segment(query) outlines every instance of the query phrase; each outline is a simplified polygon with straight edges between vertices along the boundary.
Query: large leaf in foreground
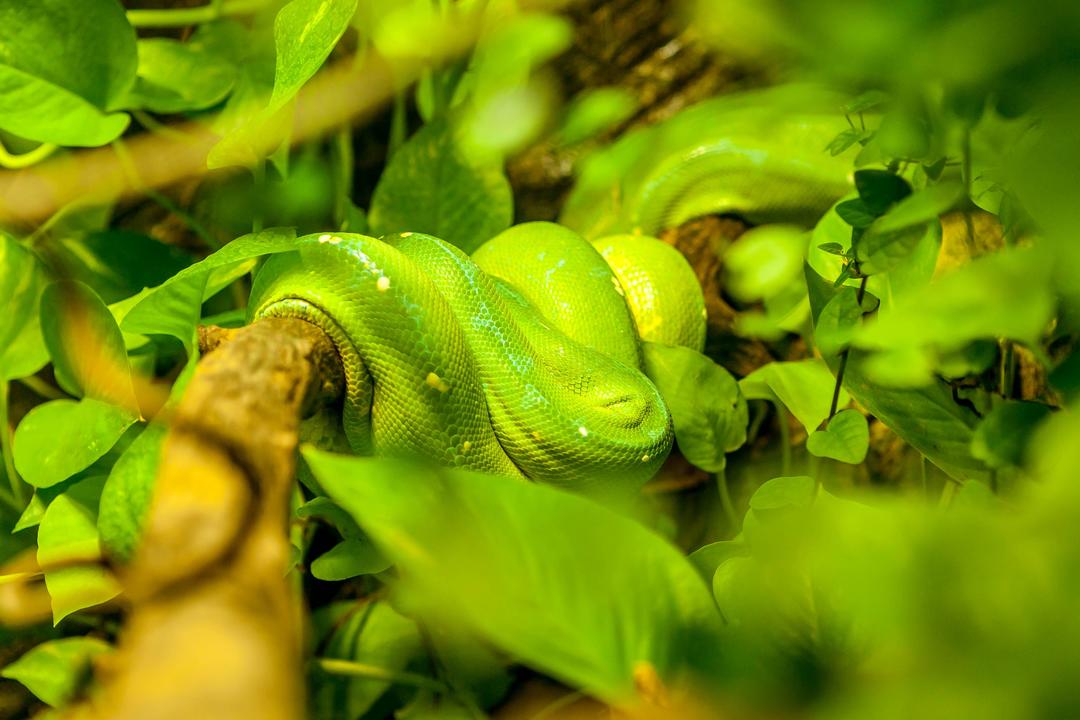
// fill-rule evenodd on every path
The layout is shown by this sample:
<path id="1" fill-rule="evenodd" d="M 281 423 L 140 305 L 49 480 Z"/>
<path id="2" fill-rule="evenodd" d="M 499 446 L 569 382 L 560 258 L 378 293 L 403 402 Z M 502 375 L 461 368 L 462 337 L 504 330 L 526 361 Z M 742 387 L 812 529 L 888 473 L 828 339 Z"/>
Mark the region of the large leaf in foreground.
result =
<path id="1" fill-rule="evenodd" d="M 642 526 L 582 497 L 541 485 L 463 471 L 437 470 L 398 461 L 337 456 L 309 449 L 303 455 L 329 495 L 353 517 L 399 567 L 404 590 L 420 612 L 462 624 L 525 663 L 612 703 L 632 702 L 635 672 L 650 664 L 665 682 L 676 680 L 690 658 L 716 641 L 719 620 L 707 589 L 690 562 L 674 548 Z"/>

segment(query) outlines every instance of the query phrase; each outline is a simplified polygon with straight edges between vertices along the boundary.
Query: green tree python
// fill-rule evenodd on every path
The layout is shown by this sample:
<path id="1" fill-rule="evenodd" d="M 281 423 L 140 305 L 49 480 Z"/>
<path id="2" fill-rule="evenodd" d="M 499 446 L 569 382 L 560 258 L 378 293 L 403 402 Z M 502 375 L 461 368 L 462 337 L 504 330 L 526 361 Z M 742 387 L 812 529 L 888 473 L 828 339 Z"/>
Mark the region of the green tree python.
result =
<path id="1" fill-rule="evenodd" d="M 479 247 L 471 257 L 435 236 L 407 232 L 378 239 L 357 234 L 327 233 L 300 237 L 295 251 L 271 256 L 256 275 L 249 307 L 250 319 L 269 316 L 299 317 L 319 325 L 336 344 L 344 364 L 347 388 L 342 420 L 349 447 L 359 454 L 416 455 L 447 465 L 527 478 L 579 489 L 639 486 L 657 471 L 673 445 L 672 419 L 657 389 L 642 371 L 641 341 L 680 345 L 702 351 L 706 316 L 701 290 L 686 260 L 669 245 L 637 232 L 587 240 L 569 227 L 548 223 L 527 223 L 510 228 Z M 735 111 L 736 122 L 705 133 L 717 110 L 700 107 L 680 118 L 676 129 L 652 128 L 650 133 L 672 133 L 685 145 L 688 128 L 701 133 L 688 149 L 668 137 L 663 151 L 626 183 L 618 209 L 587 208 L 591 195 L 610 193 L 596 188 L 572 195 L 564 221 L 589 234 L 596 230 L 597 209 L 614 229 L 653 232 L 688 213 L 739 212 L 760 219 L 817 216 L 849 189 L 850 159 L 836 164 L 823 149 L 843 121 L 834 114 L 825 122 L 790 115 L 786 125 L 755 124 Z"/>

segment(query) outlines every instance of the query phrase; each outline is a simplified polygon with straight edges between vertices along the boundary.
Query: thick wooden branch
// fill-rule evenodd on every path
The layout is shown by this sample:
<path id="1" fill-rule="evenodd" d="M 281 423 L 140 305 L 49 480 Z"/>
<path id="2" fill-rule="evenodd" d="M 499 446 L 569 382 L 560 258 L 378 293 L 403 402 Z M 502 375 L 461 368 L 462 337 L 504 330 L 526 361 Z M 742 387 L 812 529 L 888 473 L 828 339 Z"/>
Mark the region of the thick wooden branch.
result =
<path id="1" fill-rule="evenodd" d="M 300 418 L 319 404 L 340 395 L 344 381 L 339 358 L 330 340 L 317 327 L 299 320 L 266 319 L 238 331 L 204 330 L 200 335 L 207 350 L 172 420 L 163 448 L 154 496 L 138 554 L 122 572 L 131 609 L 117 652 L 102 671 L 103 690 L 92 699 L 91 715 L 120 719 L 219 718 L 233 720 L 293 720 L 304 716 L 304 678 L 301 647 L 301 600 L 287 578 L 289 554 L 287 526 Z"/>

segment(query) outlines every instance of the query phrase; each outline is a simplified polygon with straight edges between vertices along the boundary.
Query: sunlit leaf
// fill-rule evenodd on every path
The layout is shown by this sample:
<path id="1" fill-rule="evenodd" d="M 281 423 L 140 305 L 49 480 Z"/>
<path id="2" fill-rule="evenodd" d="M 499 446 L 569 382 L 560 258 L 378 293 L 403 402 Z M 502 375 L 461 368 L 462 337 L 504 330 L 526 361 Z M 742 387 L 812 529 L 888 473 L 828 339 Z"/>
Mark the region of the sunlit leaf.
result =
<path id="1" fill-rule="evenodd" d="M 91 398 L 85 398 L 78 402 L 66 399 L 50 401 L 34 408 L 19 423 L 13 437 L 14 459 L 17 470 L 28 483 L 36 487 L 49 487 L 64 480 L 87 467 L 110 450 L 127 428 L 135 422 L 136 416 L 131 412 Z M 63 428 L 64 432 L 58 433 L 57 428 Z"/>
<path id="2" fill-rule="evenodd" d="M 208 108 L 224 100 L 235 84 L 238 72 L 236 67 L 229 58 L 216 52 L 213 45 L 208 46 L 204 39 L 206 26 L 202 26 L 189 41 L 183 43 L 167 38 L 146 38 L 138 41 L 138 78 L 129 100 L 133 105 L 161 113 L 174 113 Z"/>
<path id="3" fill-rule="evenodd" d="M 310 568 L 313 577 L 325 581 L 340 581 L 362 575 L 375 574 L 385 570 L 391 565 L 373 544 L 365 538 L 353 538 L 342 541 L 312 561 Z"/>
<path id="4" fill-rule="evenodd" d="M 292 0 L 279 11 L 274 24 L 274 33 L 277 56 L 274 87 L 270 103 L 272 109 L 280 108 L 297 93 L 302 86 L 317 72 L 347 28 L 357 6 L 357 0 Z"/>
<path id="5" fill-rule="evenodd" d="M 335 456 L 307 450 L 304 455 L 329 495 L 348 511 L 397 565 L 412 599 L 428 598 L 423 610 L 465 625 L 521 661 L 597 696 L 624 703 L 633 695 L 635 669 L 648 662 L 665 682 L 678 678 L 695 647 L 704 647 L 716 629 L 717 620 L 710 596 L 696 571 L 679 552 L 638 524 L 580 496 L 508 478 L 455 471 L 435 471 L 414 464 Z"/>

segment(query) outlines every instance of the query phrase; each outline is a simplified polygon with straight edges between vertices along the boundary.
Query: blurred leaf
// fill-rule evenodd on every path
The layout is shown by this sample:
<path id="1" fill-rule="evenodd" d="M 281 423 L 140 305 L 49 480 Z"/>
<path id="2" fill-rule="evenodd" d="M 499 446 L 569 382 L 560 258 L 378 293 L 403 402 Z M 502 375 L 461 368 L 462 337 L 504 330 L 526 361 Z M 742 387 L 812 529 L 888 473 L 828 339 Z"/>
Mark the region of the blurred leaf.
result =
<path id="1" fill-rule="evenodd" d="M 908 160 L 922 160 L 931 149 L 931 130 L 924 106 L 918 102 L 906 102 L 892 108 L 883 117 L 875 137 L 882 151 L 887 157 Z"/>
<path id="2" fill-rule="evenodd" d="M 292 0 L 279 11 L 274 23 L 274 33 L 277 59 L 273 92 L 270 102 L 270 109 L 275 110 L 287 103 L 319 69 L 348 27 L 357 6 L 357 0 Z"/>
<path id="3" fill-rule="evenodd" d="M 401 615 L 385 602 L 372 601 L 364 605 L 353 603 L 334 603 L 313 613 L 314 634 L 325 644 L 324 657 L 346 660 L 374 667 L 393 673 L 405 670 L 409 663 L 423 654 L 423 644 L 417 623 Z M 319 673 L 313 679 L 312 699 L 315 717 L 338 717 L 359 718 L 392 686 L 389 681 L 335 676 Z"/>
<path id="4" fill-rule="evenodd" d="M 372 232 L 377 235 L 411 231 L 429 233 L 458 246 L 467 253 L 509 226 L 512 220 L 512 198 L 510 186 L 498 164 L 478 166 L 469 163 L 455 144 L 453 131 L 444 120 L 437 120 L 422 128 L 397 151 L 384 171 L 374 191 L 369 217 Z"/>
<path id="5" fill-rule="evenodd" d="M 292 250 L 295 246 L 295 233 L 292 229 L 272 228 L 258 233 L 254 233 L 238 238 L 201 261 L 183 270 L 146 294 L 124 317 L 120 327 L 126 332 L 132 333 L 172 335 L 182 341 L 190 352 L 193 346 L 195 329 L 200 317 L 202 303 L 237 276 L 250 270 L 250 261 L 263 255 Z"/>
<path id="6" fill-rule="evenodd" d="M 800 277 L 806 246 L 805 233 L 797 227 L 778 225 L 768 225 L 749 230 L 738 238 L 724 256 L 724 266 L 727 274 L 725 289 L 739 300 L 752 301 L 775 296 Z"/>
<path id="7" fill-rule="evenodd" d="M 848 128 L 837 135 L 829 144 L 826 148 L 831 155 L 835 156 L 841 154 L 865 136 L 866 134 L 853 128 Z"/>
<path id="8" fill-rule="evenodd" d="M 42 332 L 58 378 L 70 383 L 72 393 L 131 409 L 138 408 L 124 339 L 111 312 L 93 290 L 81 282 L 64 280 L 50 285 L 44 290 L 41 301 Z"/>
<path id="9" fill-rule="evenodd" d="M 877 418 L 949 475 L 959 480 L 985 477 L 986 467 L 970 454 L 970 446 L 973 430 L 978 418 L 974 412 L 954 402 L 950 389 L 945 383 L 931 377 L 929 384 L 915 389 L 899 389 L 876 382 L 869 370 L 867 353 L 851 348 L 844 377 L 844 387 L 867 412 Z M 837 292 L 808 265 L 806 273 L 812 312 L 819 314 Z M 839 407 L 845 406 L 848 401 L 842 398 Z"/>
<path id="10" fill-rule="evenodd" d="M 131 105 L 159 113 L 174 113 L 206 109 L 225 99 L 234 86 L 237 78 L 237 68 L 228 57 L 216 52 L 213 45 L 208 46 L 204 39 L 208 26 L 200 26 L 188 42 L 183 43 L 167 38 L 147 38 L 138 40 L 138 78 L 129 98 Z"/>
<path id="11" fill-rule="evenodd" d="M 353 538 L 344 540 L 321 555 L 312 562 L 310 568 L 312 576 L 323 581 L 341 581 L 362 575 L 376 574 L 390 568 L 390 563 L 367 538 Z"/>
<path id="12" fill-rule="evenodd" d="M 50 401 L 35 407 L 21 420 L 14 434 L 13 445 L 15 466 L 25 481 L 34 487 L 43 488 L 52 486 L 70 477 L 107 453 L 136 418 L 132 413 L 92 398 L 85 398 L 78 402 L 66 399 Z"/>
<path id="13" fill-rule="evenodd" d="M 912 193 L 911 186 L 901 177 L 891 172 L 871 169 L 857 171 L 854 176 L 856 188 L 862 201 L 869 212 L 877 217 L 883 214 L 895 203 L 899 202 Z"/>
<path id="14" fill-rule="evenodd" d="M 861 319 L 864 314 L 873 310 L 876 303 L 872 297 L 868 295 L 863 298 L 863 307 L 859 306 L 857 289 L 843 285 L 821 311 L 814 329 L 814 341 L 822 356 L 829 357 L 838 353 L 850 344 L 860 324 Z"/>
<path id="15" fill-rule="evenodd" d="M 829 415 L 835 379 L 824 362 L 818 359 L 807 359 L 802 361 L 770 363 L 756 370 L 739 381 L 740 390 L 747 399 L 763 399 L 780 402 L 803 424 L 808 433 L 812 433 Z M 841 390 L 839 408 L 847 405 L 850 399 L 846 392 Z"/>
<path id="16" fill-rule="evenodd" d="M 16 660 L 5 667 L 0 675 L 18 681 L 43 702 L 55 708 L 65 707 L 75 697 L 90 674 L 92 659 L 96 656 L 113 651 L 108 643 L 93 637 L 70 637 L 46 641 L 32 648 Z"/>
<path id="17" fill-rule="evenodd" d="M 850 464 L 859 464 L 865 459 L 869 446 L 869 430 L 867 420 L 858 410 L 849 409 L 838 412 L 829 422 L 825 431 L 817 430 L 810 435 L 805 446 L 812 455 L 829 458 Z"/>
<path id="18" fill-rule="evenodd" d="M 611 87 L 591 88 L 584 91 L 575 98 L 567 109 L 559 134 L 560 142 L 566 145 L 572 145 L 594 137 L 623 122 L 633 115 L 637 108 L 637 101 L 624 87 Z"/>
<path id="19" fill-rule="evenodd" d="M 972 454 L 992 468 L 1019 467 L 1023 465 L 1026 458 L 1025 453 L 1032 437 L 1039 427 L 1053 412 L 1052 408 L 1044 404 L 1032 402 L 1004 402 L 993 409 L 979 424 L 975 431 L 972 441 Z"/>
<path id="20" fill-rule="evenodd" d="M 678 551 L 638 524 L 584 498 L 548 487 L 503 477 L 447 470 L 433 470 L 403 462 L 334 456 L 307 449 L 304 454 L 318 479 L 333 499 L 348 511 L 401 570 L 403 587 L 414 600 L 428 599 L 422 611 L 465 625 L 521 661 L 589 693 L 616 703 L 633 698 L 635 669 L 648 662 L 666 683 L 678 678 L 694 649 L 708 644 L 718 628 L 712 601 L 695 570 Z"/>
<path id="21" fill-rule="evenodd" d="M 161 448 L 167 429 L 164 425 L 153 423 L 146 427 L 118 459 L 109 474 L 101 495 L 97 526 L 101 541 L 109 556 L 121 562 L 130 560 L 139 542 L 143 522 L 151 501 Z"/>
<path id="22" fill-rule="evenodd" d="M 791 508 L 799 508 L 806 507 L 813 503 L 816 491 L 816 484 L 813 478 L 807 476 L 776 477 L 764 483 L 754 492 L 749 501 L 749 506 L 755 513 L 766 514 Z"/>
<path id="23" fill-rule="evenodd" d="M 954 181 L 947 181 L 931 185 L 907 197 L 899 202 L 877 221 L 873 228 L 873 232 L 888 233 L 938 220 L 939 216 L 951 210 L 964 197 L 965 189 L 961 183 Z"/>
<path id="24" fill-rule="evenodd" d="M 747 406 L 737 383 L 727 370 L 700 353 L 685 347 L 642 342 L 645 373 L 656 385 L 673 417 L 676 438 L 681 452 L 694 465 L 709 472 L 719 472 L 726 466 L 726 453 L 736 450 L 745 443 L 748 418 Z"/>
<path id="25" fill-rule="evenodd" d="M 191 256 L 177 248 L 140 233 L 125 230 L 109 229 L 75 235 L 57 239 L 54 249 L 58 254 L 62 253 L 62 265 L 67 279 L 80 281 L 91 287 L 105 303 L 111 304 L 132 296 L 144 288 L 158 285 L 192 263 Z"/>
<path id="26" fill-rule="evenodd" d="M 880 274 L 891 270 L 904 262 L 927 237 L 933 238 L 933 242 L 938 243 L 942 233 L 940 222 L 935 219 L 933 221 L 892 231 L 881 231 L 877 223 L 869 227 L 858 239 L 856 246 L 860 272 L 867 275 Z"/>
<path id="27" fill-rule="evenodd" d="M 94 146 L 106 144 L 121 135 L 130 120 L 126 114 L 106 114 L 118 106 L 134 80 L 136 64 L 135 34 L 118 3 L 113 0 L 38 0 L 34 2 L 8 2 L 0 7 L 0 128 L 30 140 L 74 146 Z"/>
<path id="28" fill-rule="evenodd" d="M 48 362 L 48 354 L 40 328 L 40 297 L 47 280 L 44 269 L 34 255 L 5 233 L 0 230 L 0 296 L 5 299 L 6 311 L 0 319 L 0 382 L 32 375 Z"/>
<path id="29" fill-rule="evenodd" d="M 688 558 L 699 572 L 704 580 L 711 581 L 718 567 L 731 558 L 747 555 L 749 551 L 744 543 L 738 540 L 726 540 L 711 543 L 701 547 L 689 554 Z"/>
<path id="30" fill-rule="evenodd" d="M 1004 337 L 1037 345 L 1054 311 L 1055 301 L 1049 275 L 1052 270 L 1048 255 L 1042 247 L 1030 248 L 1011 248 L 979 258 L 951 273 L 934 280 L 924 292 L 905 296 L 890 309 L 879 313 L 872 322 L 866 322 L 856 335 L 855 344 L 865 348 L 894 348 L 932 346 L 941 351 L 957 350 L 976 339 Z"/>
<path id="31" fill-rule="evenodd" d="M 46 588 L 51 596 L 54 625 L 71 613 L 106 602 L 120 593 L 121 585 L 104 565 L 96 525 L 99 498 L 104 481 L 103 477 L 97 476 L 78 482 L 51 502 L 45 512 L 38 530 L 37 560 L 44 572 Z"/>

